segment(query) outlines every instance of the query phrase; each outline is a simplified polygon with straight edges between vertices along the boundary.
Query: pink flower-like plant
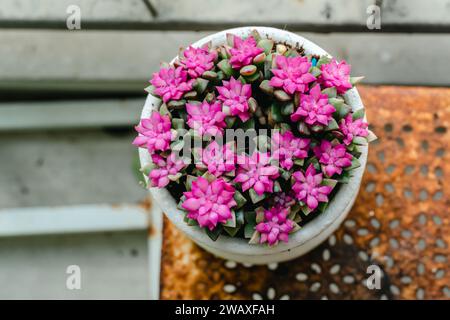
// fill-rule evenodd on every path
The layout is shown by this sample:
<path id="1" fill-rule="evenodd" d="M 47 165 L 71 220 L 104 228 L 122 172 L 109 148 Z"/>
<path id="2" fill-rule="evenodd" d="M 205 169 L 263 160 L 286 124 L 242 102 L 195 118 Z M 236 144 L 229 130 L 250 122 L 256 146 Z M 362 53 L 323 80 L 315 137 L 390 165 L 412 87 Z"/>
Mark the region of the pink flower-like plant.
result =
<path id="1" fill-rule="evenodd" d="M 312 126 L 316 125 L 327 126 L 332 117 L 332 115 L 336 110 L 328 101 L 328 96 L 321 93 L 321 89 L 319 85 L 315 85 L 310 91 L 309 94 L 301 94 L 300 99 L 300 103 L 298 107 L 295 112 L 291 116 L 291 120 L 295 122 L 300 120 L 304 121 L 308 125 Z"/>
<path id="2" fill-rule="evenodd" d="M 250 117 L 248 101 L 252 94 L 251 84 L 243 84 L 242 82 L 231 77 L 229 81 L 223 81 L 223 86 L 216 87 L 219 93 L 218 99 L 223 101 L 223 106 L 229 108 L 229 114 L 233 116 L 238 116 L 243 122 L 247 121 Z"/>
<path id="3" fill-rule="evenodd" d="M 279 40 L 253 30 L 239 35 L 226 34 L 226 43 L 212 42 L 199 46 L 187 46 L 172 63 L 162 64 L 158 72 L 153 73 L 147 92 L 162 101 L 149 98 L 145 107 L 152 110 L 136 125 L 137 135 L 133 142 L 151 161 L 143 164 L 142 172 L 146 175 L 147 187 L 163 188 L 177 201 L 187 225 L 199 225 L 213 241 L 224 235 L 245 239 L 252 230 L 249 243 L 259 242 L 271 246 L 294 239 L 288 235 L 300 229 L 297 222 L 309 214 L 313 218 L 323 213 L 335 193 L 346 193 L 346 188 L 337 189 L 343 184 L 356 182 L 348 178 L 359 164 L 358 159 L 366 154 L 356 146 L 368 144 L 375 137 L 363 119 L 364 110 L 353 110 L 351 106 L 341 105 L 342 95 L 361 79 L 350 76 L 350 66 L 344 61 L 340 62 L 324 55 L 306 53 L 299 44 L 281 45 Z M 310 223 L 308 217 L 302 224 Z M 254 211 L 254 217 L 247 215 Z"/>
<path id="4" fill-rule="evenodd" d="M 295 92 L 304 93 L 308 91 L 308 84 L 316 80 L 316 79 L 309 71 L 311 64 L 306 57 L 286 57 L 278 54 L 275 59 L 276 66 L 277 68 L 271 70 L 274 75 L 269 82 L 270 85 L 276 88 L 283 88 L 283 90 L 289 94 L 294 94 Z"/>
<path id="5" fill-rule="evenodd" d="M 321 185 L 323 178 L 323 173 L 317 173 L 313 165 L 310 164 L 305 172 L 300 171 L 294 172 L 293 177 L 295 181 L 292 188 L 295 193 L 298 200 L 304 202 L 311 211 L 317 208 L 319 202 L 328 202 L 328 194 L 330 194 L 333 188 L 330 186 Z"/>
<path id="6" fill-rule="evenodd" d="M 326 140 L 322 140 L 320 145 L 313 148 L 314 153 L 321 164 L 323 164 L 323 169 L 326 175 L 330 177 L 337 173 L 338 174 L 342 173 L 343 168 L 351 166 L 352 162 L 352 155 L 346 151 L 346 147 L 342 144 L 338 144 L 334 145 Z"/>
<path id="7" fill-rule="evenodd" d="M 265 192 L 273 192 L 274 181 L 279 175 L 279 170 L 277 167 L 270 164 L 270 157 L 269 153 L 255 152 L 251 156 L 241 155 L 237 156 L 237 162 L 239 166 L 236 177 L 233 182 L 242 183 L 242 190 L 245 191 L 253 187 L 253 188 L 257 195 L 261 196 Z"/>
<path id="8" fill-rule="evenodd" d="M 341 94 L 352 88 L 352 84 L 350 82 L 350 78 L 351 66 L 344 60 L 339 63 L 333 58 L 329 63 L 321 65 L 321 75 L 319 81 L 326 87 L 336 87 L 337 93 Z"/>
<path id="9" fill-rule="evenodd" d="M 253 36 L 248 36 L 245 40 L 235 35 L 233 37 L 233 46 L 230 50 L 231 56 L 230 61 L 231 65 L 234 69 L 238 69 L 244 66 L 248 65 L 252 63 L 254 57 L 255 57 L 264 51 L 262 48 L 258 47 L 256 42 Z"/>
<path id="10" fill-rule="evenodd" d="M 170 142 L 175 138 L 175 134 L 171 130 L 171 121 L 168 115 L 161 115 L 158 111 L 153 111 L 150 118 L 142 119 L 139 125 L 135 127 L 136 131 L 140 134 L 134 139 L 133 144 L 139 147 L 146 147 L 150 153 L 154 153 L 156 151 L 163 151 L 168 150 L 170 146 Z"/>
<path id="11" fill-rule="evenodd" d="M 340 120 L 339 128 L 344 137 L 343 142 L 347 145 L 351 144 L 354 137 L 367 137 L 369 133 L 368 132 L 368 123 L 363 120 L 364 119 L 359 119 L 353 120 L 352 116 L 353 115 L 349 114 L 344 118 Z"/>
<path id="12" fill-rule="evenodd" d="M 224 112 L 222 112 L 222 107 L 220 102 L 215 102 L 211 104 L 205 101 L 201 103 L 186 103 L 186 110 L 188 114 L 188 119 L 187 123 L 189 127 L 197 131 L 199 135 L 203 135 L 207 134 L 212 136 L 221 135 L 223 134 L 223 130 L 226 126 L 225 119 L 226 116 Z"/>
<path id="13" fill-rule="evenodd" d="M 279 240 L 287 243 L 289 234 L 294 228 L 294 221 L 287 219 L 288 213 L 288 209 L 276 207 L 268 210 L 264 210 L 264 221 L 257 224 L 255 229 L 260 233 L 260 244 L 267 243 L 271 246 L 277 244 Z"/>
<path id="14" fill-rule="evenodd" d="M 233 197 L 235 192 L 234 187 L 221 178 L 210 182 L 201 176 L 192 182 L 191 191 L 184 192 L 186 199 L 182 204 L 182 207 L 188 212 L 187 217 L 195 220 L 199 223 L 200 227 L 206 227 L 210 230 L 212 230 L 220 223 L 225 223 L 232 218 L 231 208 L 237 205 Z"/>
<path id="15" fill-rule="evenodd" d="M 187 71 L 183 69 L 183 67 L 174 68 L 169 66 L 168 68 L 161 68 L 159 72 L 153 74 L 153 76 L 150 82 L 155 88 L 154 92 L 162 98 L 163 102 L 167 102 L 170 100 L 178 100 L 182 98 L 183 94 L 191 90 L 193 80 L 188 80 L 187 75 Z"/>
<path id="16" fill-rule="evenodd" d="M 212 141 L 207 147 L 202 150 L 202 161 L 203 165 L 207 168 L 208 172 L 217 177 L 218 177 L 225 173 L 233 171 L 235 168 L 235 155 L 229 143 L 222 146 L 220 146 L 216 141 Z"/>
<path id="17" fill-rule="evenodd" d="M 201 76 L 205 71 L 208 71 L 214 68 L 214 62 L 217 57 L 217 51 L 210 51 L 207 46 L 200 48 L 195 48 L 190 46 L 183 52 L 183 56 L 180 60 L 180 64 L 186 69 L 190 77 L 194 79 Z"/>
<path id="18" fill-rule="evenodd" d="M 170 176 L 175 177 L 180 171 L 186 167 L 186 165 L 181 158 L 180 160 L 175 153 L 171 153 L 167 158 L 167 159 L 157 154 L 152 154 L 152 162 L 158 167 L 150 171 L 149 175 L 150 185 L 153 187 L 163 188 L 169 184 L 170 180 Z"/>
<path id="19" fill-rule="evenodd" d="M 307 158 L 308 154 L 310 139 L 296 138 L 293 133 L 289 130 L 282 134 L 278 131 L 274 132 L 271 139 L 272 143 L 271 145 L 272 151 L 272 158 L 278 160 L 282 168 L 289 170 L 293 167 L 294 159 L 303 159 Z"/>

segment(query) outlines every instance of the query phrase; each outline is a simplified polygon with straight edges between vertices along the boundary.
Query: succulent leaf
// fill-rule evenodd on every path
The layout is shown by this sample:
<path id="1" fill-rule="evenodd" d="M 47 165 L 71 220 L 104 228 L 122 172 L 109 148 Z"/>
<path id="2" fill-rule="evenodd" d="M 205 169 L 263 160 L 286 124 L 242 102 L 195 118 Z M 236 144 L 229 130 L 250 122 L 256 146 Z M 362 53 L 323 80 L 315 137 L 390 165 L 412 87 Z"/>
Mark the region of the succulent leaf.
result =
<path id="1" fill-rule="evenodd" d="M 266 55 L 271 53 L 272 49 L 274 45 L 274 41 L 272 40 L 267 39 L 263 39 L 258 42 L 258 47 L 260 47 L 264 49 L 264 52 Z"/>
<path id="2" fill-rule="evenodd" d="M 247 223 L 244 228 L 244 234 L 245 238 L 251 238 L 253 235 L 255 231 L 255 224 L 249 223 Z"/>
<path id="3" fill-rule="evenodd" d="M 242 67 L 240 70 L 240 74 L 243 76 L 250 76 L 256 73 L 257 69 L 258 68 L 254 65 L 249 65 Z"/>
<path id="4" fill-rule="evenodd" d="M 282 90 L 275 90 L 274 93 L 275 98 L 280 101 L 285 102 L 292 100 L 292 97 L 284 91 Z"/>
<path id="5" fill-rule="evenodd" d="M 366 77 L 362 76 L 359 76 L 361 77 L 350 77 L 350 83 L 354 86 L 359 83 Z"/>
<path id="6" fill-rule="evenodd" d="M 320 58 L 317 62 L 316 66 L 319 67 L 324 64 L 327 64 L 331 62 L 331 58 L 328 56 L 324 55 L 320 57 Z"/>
<path id="7" fill-rule="evenodd" d="M 209 81 L 205 79 L 201 78 L 197 78 L 194 82 L 193 87 L 197 92 L 199 94 L 203 94 L 203 93 L 206 89 L 209 83 Z"/>
<path id="8" fill-rule="evenodd" d="M 233 70 L 230 63 L 228 59 L 222 59 L 217 65 L 217 66 L 223 73 L 227 78 L 231 77 L 233 74 Z"/>
<path id="9" fill-rule="evenodd" d="M 207 229 L 209 228 L 204 228 L 204 229 L 206 233 L 210 238 L 211 240 L 216 241 L 221 233 L 223 229 L 223 227 L 222 225 L 218 225 L 215 229 L 211 230 Z"/>
<path id="10" fill-rule="evenodd" d="M 259 87 L 262 91 L 270 95 L 272 95 L 274 92 L 274 88 L 269 84 L 269 80 L 264 80 L 260 83 Z"/>
<path id="11" fill-rule="evenodd" d="M 211 81 L 217 80 L 218 76 L 216 72 L 212 71 L 205 71 L 202 75 L 203 78 L 209 80 L 213 80 Z"/>
<path id="12" fill-rule="evenodd" d="M 364 118 L 365 112 L 364 108 L 361 108 L 354 112 L 352 116 L 353 120 L 361 119 Z"/>
<path id="13" fill-rule="evenodd" d="M 234 199 L 236 202 L 237 203 L 236 208 L 239 209 L 243 207 L 247 202 L 246 198 L 238 191 L 236 191 L 234 195 Z"/>
<path id="14" fill-rule="evenodd" d="M 329 123 L 325 129 L 326 131 L 330 131 L 339 129 L 339 126 L 337 122 L 334 118 L 331 118 L 331 121 L 330 119 Z"/>
<path id="15" fill-rule="evenodd" d="M 266 198 L 266 194 L 258 195 L 254 189 L 250 189 L 249 191 L 249 195 L 251 199 L 252 203 L 256 204 L 257 203 L 265 199 Z"/>
<path id="16" fill-rule="evenodd" d="M 222 225 L 225 227 L 235 228 L 236 226 L 236 216 L 234 212 L 235 211 L 231 211 L 231 218 L 226 221 L 227 222 Z"/>
<path id="17" fill-rule="evenodd" d="M 260 242 L 260 236 L 259 232 L 255 231 L 254 232 L 250 238 L 249 242 L 247 243 L 252 244 L 259 244 Z"/>

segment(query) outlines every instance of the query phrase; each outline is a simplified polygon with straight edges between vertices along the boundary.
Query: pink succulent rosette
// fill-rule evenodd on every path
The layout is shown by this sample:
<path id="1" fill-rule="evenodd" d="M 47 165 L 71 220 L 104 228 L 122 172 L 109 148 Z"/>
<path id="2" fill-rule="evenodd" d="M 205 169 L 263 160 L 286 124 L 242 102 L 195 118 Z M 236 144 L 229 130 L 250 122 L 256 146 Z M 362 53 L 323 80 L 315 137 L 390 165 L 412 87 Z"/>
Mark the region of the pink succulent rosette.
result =
<path id="1" fill-rule="evenodd" d="M 280 55 L 275 57 L 276 68 L 271 70 L 274 75 L 270 81 L 270 85 L 276 88 L 282 88 L 287 93 L 292 95 L 297 92 L 304 93 L 308 91 L 308 85 L 317 79 L 309 72 L 311 64 L 306 57 L 287 57 Z"/>
<path id="2" fill-rule="evenodd" d="M 154 187 L 163 188 L 167 186 L 170 182 L 170 178 L 171 176 L 175 177 L 180 171 L 186 167 L 186 165 L 181 158 L 180 160 L 175 153 L 171 153 L 167 158 L 163 158 L 163 157 L 157 154 L 152 154 L 152 162 L 158 167 L 154 169 L 149 173 L 150 186 Z"/>
<path id="3" fill-rule="evenodd" d="M 284 133 L 276 132 L 272 135 L 272 158 L 279 161 L 282 168 L 289 170 L 293 167 L 295 159 L 303 159 L 307 158 L 308 154 L 310 139 L 299 138 L 295 137 L 291 130 Z"/>
<path id="4" fill-rule="evenodd" d="M 320 202 L 328 202 L 328 195 L 332 192 L 332 187 L 328 186 L 322 185 L 323 177 L 322 173 L 317 173 L 313 165 L 310 164 L 305 172 L 300 171 L 294 172 L 293 177 L 295 179 L 295 183 L 293 184 L 292 188 L 296 195 L 297 199 L 305 203 L 310 210 L 315 210 Z"/>
<path id="5" fill-rule="evenodd" d="M 209 50 L 207 46 L 200 48 L 195 48 L 190 46 L 183 52 L 183 56 L 180 60 L 180 64 L 186 69 L 189 76 L 194 79 L 200 77 L 204 72 L 209 71 L 214 68 L 214 62 L 217 57 L 217 52 Z"/>
<path id="6" fill-rule="evenodd" d="M 322 140 L 320 145 L 315 147 L 313 150 L 320 163 L 323 164 L 325 173 L 328 177 L 332 177 L 335 174 L 341 174 L 344 167 L 345 168 L 351 166 L 353 156 L 347 152 L 345 145 L 339 144 L 334 145 L 330 142 L 326 140 Z"/>
<path id="7" fill-rule="evenodd" d="M 273 192 L 274 181 L 279 175 L 279 170 L 277 167 L 270 164 L 270 157 L 269 153 L 254 152 L 251 156 L 241 155 L 236 157 L 239 168 L 234 182 L 241 183 L 243 192 L 253 187 L 253 188 L 257 195 L 261 196 L 266 192 Z"/>
<path id="8" fill-rule="evenodd" d="M 328 102 L 328 96 L 321 93 L 321 89 L 319 85 L 316 85 L 310 90 L 309 94 L 301 94 L 300 99 L 300 104 L 296 110 L 291 116 L 291 120 L 295 122 L 302 121 L 311 126 L 317 125 L 322 126 L 327 126 L 332 118 L 332 114 L 336 111 L 334 107 Z"/>
<path id="9" fill-rule="evenodd" d="M 196 220 L 200 227 L 205 227 L 212 231 L 218 224 L 226 223 L 232 217 L 231 208 L 236 206 L 236 202 L 233 198 L 235 191 L 232 185 L 220 178 L 211 182 L 202 177 L 198 177 L 192 184 L 191 191 L 183 192 L 186 199 L 182 204 L 182 206 L 188 213 L 188 218 Z"/>
<path id="10" fill-rule="evenodd" d="M 296 232 L 310 219 L 303 219 L 306 214 L 313 217 L 322 213 L 333 196 L 332 189 L 347 182 L 351 172 L 358 166 L 360 153 L 356 147 L 375 138 L 364 119 L 364 109 L 354 113 L 351 108 L 340 103 L 357 78 L 350 78 L 350 64 L 323 56 L 308 55 L 300 48 L 276 41 L 253 30 L 251 34 L 242 38 L 236 35 L 227 35 L 227 44 L 212 45 L 213 41 L 199 48 L 188 46 L 173 64 L 162 66 L 152 77 L 148 91 L 161 100 L 155 110 L 135 127 L 138 135 L 132 143 L 153 160 L 141 169 L 148 177 L 148 187 L 165 188 L 176 199 L 180 199 L 178 206 L 188 225 L 199 225 L 214 242 L 221 235 L 246 238 L 250 244 L 265 244 L 272 246 L 289 241 L 289 233 Z"/>
<path id="11" fill-rule="evenodd" d="M 231 65 L 235 70 L 247 65 L 250 65 L 255 57 L 264 51 L 263 49 L 257 46 L 255 39 L 251 35 L 244 40 L 238 36 L 233 36 L 233 47 L 230 49 L 231 55 L 230 61 Z"/>
<path id="12" fill-rule="evenodd" d="M 235 170 L 235 160 L 236 156 L 230 144 L 226 144 L 222 146 L 215 141 L 212 141 L 206 148 L 202 150 L 202 165 L 197 165 L 198 168 L 206 167 L 207 171 L 213 175 L 219 177 L 224 174 L 231 172 Z"/>
<path id="13" fill-rule="evenodd" d="M 250 84 L 242 84 L 242 82 L 231 77 L 229 81 L 223 81 L 223 86 L 219 86 L 216 88 L 219 93 L 218 100 L 222 101 L 224 107 L 229 108 L 229 114 L 233 116 L 238 116 L 243 122 L 247 121 L 250 117 L 249 107 L 248 102 L 252 95 L 252 90 Z"/>
<path id="14" fill-rule="evenodd" d="M 363 120 L 364 119 L 359 119 L 353 120 L 352 115 L 348 114 L 346 117 L 341 120 L 339 124 L 339 128 L 344 138 L 343 141 L 346 146 L 352 143 L 354 137 L 367 137 L 369 134 L 368 129 L 368 123 Z"/>
<path id="15" fill-rule="evenodd" d="M 270 247 L 278 243 L 278 241 L 288 242 L 288 237 L 289 233 L 294 229 L 294 221 L 287 219 L 288 213 L 288 209 L 276 207 L 268 210 L 264 210 L 264 221 L 257 224 L 255 229 L 260 233 L 260 244 L 267 243 Z"/>
<path id="16" fill-rule="evenodd" d="M 169 116 L 162 116 L 158 111 L 153 111 L 150 118 L 141 119 L 141 123 L 137 126 L 135 128 L 140 135 L 134 139 L 133 144 L 139 147 L 146 147 L 150 153 L 154 153 L 156 151 L 164 151 L 168 150 L 170 146 L 170 142 L 174 139 L 175 136 L 171 129 L 171 121 Z"/>
<path id="17" fill-rule="evenodd" d="M 226 115 L 222 112 L 222 108 L 221 103 L 217 102 L 210 104 L 205 101 L 204 102 L 195 104 L 189 103 L 186 104 L 186 108 L 188 115 L 188 119 L 187 123 L 189 127 L 197 131 L 199 135 L 205 135 L 207 134 L 212 136 L 221 135 L 223 134 L 223 130 L 226 126 L 225 119 Z"/>
<path id="18" fill-rule="evenodd" d="M 159 72 L 153 74 L 153 78 L 149 81 L 155 88 L 155 93 L 162 98 L 163 102 L 167 102 L 170 100 L 177 100 L 181 99 L 184 94 L 192 89 L 192 80 L 188 80 L 187 75 L 187 71 L 180 67 L 176 68 L 171 67 L 167 68 L 161 68 Z"/>
<path id="19" fill-rule="evenodd" d="M 335 87 L 339 94 L 345 93 L 347 91 L 352 88 L 352 84 L 350 82 L 350 78 L 351 66 L 347 64 L 345 60 L 338 63 L 333 57 L 330 62 L 326 64 L 321 65 L 321 72 L 320 81 L 324 87 L 331 88 Z"/>

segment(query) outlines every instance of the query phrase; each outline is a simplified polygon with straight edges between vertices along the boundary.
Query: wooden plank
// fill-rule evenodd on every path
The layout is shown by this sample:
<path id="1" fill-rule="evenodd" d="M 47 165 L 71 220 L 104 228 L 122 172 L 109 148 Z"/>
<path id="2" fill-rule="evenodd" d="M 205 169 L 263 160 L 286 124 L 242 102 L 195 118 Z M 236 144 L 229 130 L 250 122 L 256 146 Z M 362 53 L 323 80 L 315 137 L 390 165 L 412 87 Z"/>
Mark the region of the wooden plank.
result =
<path id="1" fill-rule="evenodd" d="M 371 0 L 285 0 L 269 1 L 262 4 L 260 0 L 229 0 L 225 1 L 181 0 L 146 0 L 142 1 L 108 0 L 42 0 L 38 3 L 33 0 L 3 0 L 0 10 L 0 27 L 43 27 L 66 28 L 67 8 L 70 4 L 79 6 L 82 14 L 82 28 L 109 28 L 120 29 L 127 28 L 161 30 L 214 30 L 243 25 L 265 25 L 285 27 L 291 30 L 316 31 L 360 31 L 367 30 L 366 23 L 368 16 L 366 11 L 368 6 L 375 3 L 381 4 L 382 14 L 382 29 L 386 31 L 447 32 L 450 26 L 449 15 L 449 0 L 385 0 L 381 1 Z"/>
<path id="2" fill-rule="evenodd" d="M 25 30 L 0 30 L 0 58 L 0 80 L 36 80 L 40 82 L 44 80 L 79 81 L 106 81 L 110 80 L 133 81 L 140 80 L 145 86 L 145 80 L 150 78 L 152 72 L 158 68 L 160 62 L 171 58 L 178 53 L 179 46 L 185 46 L 202 37 L 206 33 L 184 32 L 164 32 L 90 31 L 74 32 L 41 30 L 37 31 Z M 101 87 L 109 86 L 108 82 Z"/>
<path id="3" fill-rule="evenodd" d="M 141 94 L 147 80 L 158 67 L 160 62 L 170 60 L 178 51 L 179 46 L 185 46 L 209 33 L 203 32 L 185 32 L 143 31 L 139 32 L 119 31 L 114 32 L 106 31 L 69 32 L 49 30 L 0 30 L 0 85 L 0 90 L 10 91 L 13 85 L 15 90 L 30 90 L 34 84 L 50 91 L 57 82 L 56 90 L 60 91 L 66 89 L 89 91 L 105 90 L 108 86 L 130 90 L 135 86 L 135 94 Z M 381 84 L 399 84 L 448 85 L 449 66 L 445 52 L 450 52 L 450 40 L 448 35 L 438 34 L 330 33 L 332 34 L 301 33 L 301 35 L 317 43 L 329 52 L 339 58 L 345 58 L 352 64 L 354 74 L 366 75 L 366 83 Z"/>
<path id="4" fill-rule="evenodd" d="M 90 23 L 98 21 L 113 21 L 117 23 L 146 22 L 152 21 L 152 16 L 143 0 L 43 0 L 39 1 L 27 0 L 3 0 L 0 9 L 0 18 L 1 24 L 22 24 L 31 26 L 36 24 L 49 24 L 56 23 L 66 27 L 66 20 L 73 11 L 70 7 L 75 5 L 80 9 L 82 28 L 85 22 Z"/>
<path id="5" fill-rule="evenodd" d="M 425 1 L 419 0 L 381 0 L 382 24 L 382 30 L 384 24 L 395 27 L 400 27 L 404 25 L 412 30 L 427 26 L 436 31 L 448 32 L 448 28 L 450 24 L 449 14 L 450 14 L 450 0 L 429 0 Z"/>
<path id="6" fill-rule="evenodd" d="M 126 80 L 120 79 L 99 79 L 95 80 L 89 79 L 83 79 L 78 76 L 77 78 L 54 78 L 37 80 L 33 78 L 14 80 L 15 79 L 0 80 L 0 93 L 8 97 L 20 97 L 28 95 L 38 95 L 46 97 L 54 97 L 55 95 L 85 93 L 89 95 L 95 94 L 112 96 L 117 95 L 134 95 L 146 93 L 143 89 L 148 85 L 148 79 L 130 79 Z"/>
<path id="7" fill-rule="evenodd" d="M 138 177 L 142 180 L 142 175 L 137 173 L 138 152 L 131 143 L 136 134 L 130 130 L 80 130 L 74 131 L 67 130 L 63 131 L 19 132 L 4 133 L 0 134 L 0 208 L 30 207 L 37 206 L 63 206 L 98 203 L 138 203 L 147 196 L 148 191 L 138 185 Z"/>
<path id="8" fill-rule="evenodd" d="M 38 207 L 20 208 L 0 209 L 0 237 L 34 235 L 58 234 L 115 231 L 140 230 L 148 228 L 148 211 L 142 206 L 129 204 L 111 205 L 106 204 L 102 205 L 97 204 L 95 205 L 85 205 L 54 207 Z"/>
<path id="9" fill-rule="evenodd" d="M 450 66 L 445 52 L 450 52 L 450 39 L 449 35 L 427 34 L 351 34 L 340 33 L 331 35 L 309 34 L 305 36 L 339 59 L 346 59 L 352 66 L 352 74 L 357 75 L 362 75 L 366 76 L 364 83 L 370 84 L 425 85 L 448 86 L 450 82 L 448 75 L 450 71 Z"/>
<path id="10" fill-rule="evenodd" d="M 0 103 L 0 131 L 11 130 L 40 129 L 77 128 L 109 126 L 130 126 L 138 123 L 140 112 L 143 106 L 144 98 L 138 98 L 134 99 L 112 99 L 90 100 L 55 101 L 39 102 Z"/>
<path id="11" fill-rule="evenodd" d="M 156 202 L 152 198 L 151 203 L 152 203 L 149 214 L 150 224 L 148 235 L 147 249 L 148 253 L 148 264 L 149 268 L 148 272 L 149 280 L 149 293 L 150 299 L 157 300 L 160 296 L 160 281 L 162 245 L 163 241 L 162 237 L 163 229 L 163 213 Z"/>
<path id="12" fill-rule="evenodd" d="M 158 12 L 158 17 L 155 21 L 181 25 L 195 25 L 201 27 L 217 25 L 223 28 L 238 25 L 266 25 L 282 27 L 292 30 L 325 31 L 352 30 L 367 30 L 366 25 L 368 16 L 367 7 L 376 3 L 381 3 L 382 21 L 382 30 L 387 31 L 400 31 L 403 24 L 407 30 L 425 30 L 430 27 L 436 31 L 435 25 L 443 26 L 447 31 L 450 24 L 448 17 L 450 13 L 450 0 L 431 0 L 427 1 L 415 0 L 385 0 L 381 1 L 369 0 L 308 0 L 298 1 L 294 0 L 268 1 L 263 3 L 259 0 L 241 1 L 242 0 L 222 1 L 182 0 L 169 1 L 161 0 L 152 0 Z"/>
<path id="13" fill-rule="evenodd" d="M 90 237 L 87 233 L 134 231 L 141 230 L 147 230 L 148 236 L 145 251 L 147 259 L 148 272 L 143 279 L 148 278 L 148 298 L 153 299 L 159 299 L 160 283 L 160 273 L 162 238 L 162 210 L 150 200 L 140 205 L 123 203 L 119 205 L 103 204 L 54 207 L 40 207 L 0 209 L 0 239 L 11 237 L 80 234 Z M 0 288 L 0 297 L 3 294 Z M 0 249 L 2 242 L 0 240 Z"/>
<path id="14" fill-rule="evenodd" d="M 148 286 L 149 277 L 148 270 L 148 260 L 146 242 L 147 235 L 146 231 L 129 231 L 125 232 L 114 232 L 60 235 L 13 237 L 0 238 L 0 299 L 149 299 Z M 81 290 L 70 290 L 65 286 L 68 276 L 67 269 L 69 265 L 76 265 L 80 267 L 81 275 Z"/>

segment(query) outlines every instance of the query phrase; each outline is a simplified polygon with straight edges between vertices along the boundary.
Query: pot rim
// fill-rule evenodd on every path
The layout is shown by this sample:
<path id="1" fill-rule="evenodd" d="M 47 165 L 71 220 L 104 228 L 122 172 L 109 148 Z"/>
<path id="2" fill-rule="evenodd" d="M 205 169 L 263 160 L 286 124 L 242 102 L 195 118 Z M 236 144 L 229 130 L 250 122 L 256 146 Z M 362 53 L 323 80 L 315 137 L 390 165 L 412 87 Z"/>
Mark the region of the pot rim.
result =
<path id="1" fill-rule="evenodd" d="M 334 224 L 336 220 L 342 220 L 351 208 L 357 196 L 367 160 L 368 146 L 361 146 L 361 155 L 359 159 L 361 166 L 352 171 L 353 175 L 347 184 L 342 184 L 339 190 L 331 200 L 325 211 L 310 221 L 298 231 L 289 235 L 289 243 L 280 242 L 277 246 L 270 247 L 263 245 L 248 245 L 248 239 L 238 238 L 222 235 L 215 241 L 211 240 L 200 227 L 187 225 L 183 220 L 184 216 L 183 211 L 177 207 L 177 203 L 167 189 L 150 188 L 150 193 L 172 223 L 190 238 L 201 245 L 209 247 L 215 250 L 235 254 L 251 256 L 264 256 L 277 254 L 292 250 L 308 242 L 312 241 Z M 232 33 L 241 36 L 247 36 L 252 30 L 256 30 L 263 36 L 267 36 L 276 41 L 285 42 L 294 46 L 303 46 L 306 54 L 331 55 L 314 43 L 296 34 L 284 30 L 268 27 L 256 27 L 248 26 L 224 30 L 205 37 L 192 44 L 193 47 L 199 47 L 212 40 L 212 47 L 226 43 L 226 33 Z M 364 107 L 356 87 L 345 93 L 344 98 L 354 111 Z M 162 103 L 159 99 L 148 94 L 142 113 L 140 118 L 145 118 Z M 140 165 L 144 166 L 150 162 L 150 155 L 146 149 L 139 147 Z M 177 58 L 176 56 L 171 63 Z"/>

